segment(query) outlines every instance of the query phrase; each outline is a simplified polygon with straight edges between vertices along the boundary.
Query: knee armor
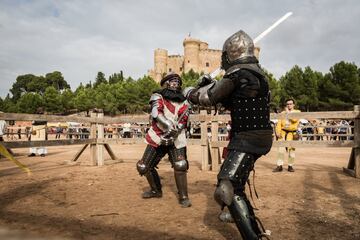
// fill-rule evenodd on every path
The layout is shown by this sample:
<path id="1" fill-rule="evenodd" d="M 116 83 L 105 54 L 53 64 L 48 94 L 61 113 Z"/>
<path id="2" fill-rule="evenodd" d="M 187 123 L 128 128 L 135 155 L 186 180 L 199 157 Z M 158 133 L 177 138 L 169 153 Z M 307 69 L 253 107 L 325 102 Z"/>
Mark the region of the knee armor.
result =
<path id="1" fill-rule="evenodd" d="M 148 168 L 145 163 L 141 160 L 139 161 L 138 161 L 136 166 L 137 168 L 138 173 L 141 175 L 143 175 L 147 173 L 148 169 Z"/>
<path id="2" fill-rule="evenodd" d="M 233 200 L 234 193 L 234 189 L 231 182 L 228 180 L 220 180 L 216 189 L 214 193 L 214 197 L 218 204 L 222 206 L 224 206 L 224 204 L 228 206 L 230 206 Z"/>
<path id="3" fill-rule="evenodd" d="M 186 160 L 184 159 L 182 159 L 182 160 L 174 162 L 174 170 L 177 171 L 186 171 L 188 168 L 188 164 Z"/>

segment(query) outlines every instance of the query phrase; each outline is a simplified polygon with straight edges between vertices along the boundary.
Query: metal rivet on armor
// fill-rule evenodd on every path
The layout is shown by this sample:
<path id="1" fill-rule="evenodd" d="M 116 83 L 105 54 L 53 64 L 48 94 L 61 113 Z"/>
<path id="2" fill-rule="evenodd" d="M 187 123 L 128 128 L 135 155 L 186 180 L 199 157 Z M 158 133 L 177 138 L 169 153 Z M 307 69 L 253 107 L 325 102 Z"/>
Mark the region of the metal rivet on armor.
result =
<path id="1" fill-rule="evenodd" d="M 263 127 L 263 125 L 260 126 Z"/>
<path id="2" fill-rule="evenodd" d="M 253 118 L 256 119 L 255 115 Z"/>
<path id="3" fill-rule="evenodd" d="M 261 98 L 258 99 L 261 100 Z"/>
<path id="4" fill-rule="evenodd" d="M 255 108 L 252 109 L 255 110 Z"/>
<path id="5" fill-rule="evenodd" d="M 261 119 L 264 117 L 260 116 Z"/>
<path id="6" fill-rule="evenodd" d="M 247 100 L 244 101 L 247 102 Z"/>
<path id="7" fill-rule="evenodd" d="M 250 125 L 245 126 L 248 128 L 249 126 Z"/>
<path id="8" fill-rule="evenodd" d="M 262 108 L 259 109 L 262 110 Z"/>
<path id="9" fill-rule="evenodd" d="M 253 126 L 256 127 L 256 125 Z"/>
<path id="10" fill-rule="evenodd" d="M 255 99 L 252 100 L 255 101 Z"/>
<path id="11" fill-rule="evenodd" d="M 246 108 L 245 110 L 247 111 L 249 109 Z"/>
<path id="12" fill-rule="evenodd" d="M 245 118 L 248 119 L 248 117 Z"/>

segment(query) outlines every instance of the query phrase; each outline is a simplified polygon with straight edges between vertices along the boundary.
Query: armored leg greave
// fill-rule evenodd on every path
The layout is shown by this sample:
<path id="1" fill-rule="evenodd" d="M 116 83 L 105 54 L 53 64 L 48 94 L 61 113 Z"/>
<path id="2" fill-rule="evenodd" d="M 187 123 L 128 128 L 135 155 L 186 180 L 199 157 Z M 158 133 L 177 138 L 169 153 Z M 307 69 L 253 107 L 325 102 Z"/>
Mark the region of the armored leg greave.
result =
<path id="1" fill-rule="evenodd" d="M 140 175 L 145 175 L 146 178 L 151 188 L 151 192 L 161 193 L 161 185 L 160 178 L 155 168 L 161 159 L 165 154 L 162 150 L 163 149 L 157 149 L 149 145 L 148 145 L 145 150 L 144 154 L 142 158 L 137 164 L 137 169 Z"/>
<path id="2" fill-rule="evenodd" d="M 186 157 L 186 148 L 177 149 L 174 147 L 169 150 L 169 157 L 172 164 L 174 168 L 174 174 L 176 185 L 178 190 L 179 198 L 180 203 L 185 207 L 187 207 L 191 205 L 191 204 L 188 199 L 187 178 L 188 163 Z"/>
<path id="3" fill-rule="evenodd" d="M 161 192 L 162 187 L 161 183 L 160 178 L 156 170 L 154 169 L 145 174 L 145 176 L 150 186 L 152 191 L 159 192 Z"/>
<path id="4" fill-rule="evenodd" d="M 214 195 L 215 199 L 222 207 L 227 206 L 234 221 L 243 239 L 260 239 L 261 232 L 257 224 L 252 206 L 248 200 L 244 191 L 247 180 L 257 158 L 257 156 L 251 154 L 234 151 L 230 151 L 228 156 L 222 166 L 218 176 L 218 185 Z"/>

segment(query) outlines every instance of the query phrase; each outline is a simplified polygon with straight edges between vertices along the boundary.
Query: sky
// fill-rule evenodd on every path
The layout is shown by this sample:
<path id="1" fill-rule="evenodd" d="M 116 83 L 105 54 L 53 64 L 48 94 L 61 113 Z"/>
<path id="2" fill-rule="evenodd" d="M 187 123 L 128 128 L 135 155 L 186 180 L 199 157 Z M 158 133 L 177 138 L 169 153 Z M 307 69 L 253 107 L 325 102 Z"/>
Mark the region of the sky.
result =
<path id="1" fill-rule="evenodd" d="M 354 0 L 271 0 L 246 1 L 242 0 L 156 0 L 149 1 L 141 0 L 71 0 L 0 0 L 0 97 L 4 98 L 15 81 L 17 76 L 30 73 L 44 76 L 49 72 L 60 71 L 73 90 L 81 83 L 94 82 L 97 72 L 102 71 L 106 76 L 123 71 L 126 77 L 138 78 L 147 74 L 147 70 L 153 68 L 154 48 L 166 48 L 170 54 L 183 54 L 182 42 L 189 33 L 193 37 L 209 43 L 209 48 L 220 50 L 227 37 L 241 29 L 254 38 L 261 33 L 287 12 L 292 11 L 293 15 L 276 28 L 258 43 L 261 49 L 260 56 L 260 64 L 279 78 L 297 64 L 302 68 L 309 66 L 313 69 L 325 73 L 336 63 L 340 61 L 353 62 L 360 67 L 360 20 L 360 1 Z"/>

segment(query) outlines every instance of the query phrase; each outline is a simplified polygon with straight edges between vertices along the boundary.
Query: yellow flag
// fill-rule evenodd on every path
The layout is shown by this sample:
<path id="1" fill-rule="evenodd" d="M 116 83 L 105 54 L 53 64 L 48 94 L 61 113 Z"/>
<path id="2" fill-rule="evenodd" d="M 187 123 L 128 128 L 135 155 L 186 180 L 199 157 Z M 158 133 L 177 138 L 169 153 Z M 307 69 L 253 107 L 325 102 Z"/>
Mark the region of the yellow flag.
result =
<path id="1" fill-rule="evenodd" d="M 13 157 L 8 151 L 1 143 L 0 145 L 0 154 L 1 154 L 13 162 L 25 172 L 27 172 L 29 176 L 31 173 L 30 169 L 26 166 L 24 165 Z"/>

